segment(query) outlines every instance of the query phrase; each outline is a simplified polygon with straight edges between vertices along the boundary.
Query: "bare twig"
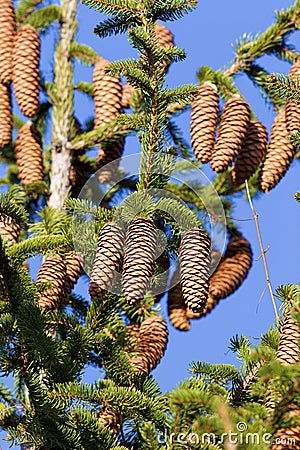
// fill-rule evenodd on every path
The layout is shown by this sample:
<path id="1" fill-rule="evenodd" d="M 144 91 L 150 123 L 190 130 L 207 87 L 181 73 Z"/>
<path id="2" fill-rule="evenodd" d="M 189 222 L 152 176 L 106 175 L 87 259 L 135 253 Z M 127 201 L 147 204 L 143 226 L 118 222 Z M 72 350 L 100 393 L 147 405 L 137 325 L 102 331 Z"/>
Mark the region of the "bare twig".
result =
<path id="1" fill-rule="evenodd" d="M 258 214 L 254 209 L 249 190 L 249 188 L 247 180 L 245 180 L 245 184 L 249 203 L 255 222 L 258 239 L 261 252 L 261 256 L 263 261 L 265 271 L 266 279 L 272 302 L 277 322 L 280 318 L 278 313 L 277 306 L 275 300 L 271 283 L 269 273 L 267 262 L 265 254 L 266 254 L 266 250 L 265 250 L 262 242 L 262 238 L 260 230 L 258 218 Z"/>

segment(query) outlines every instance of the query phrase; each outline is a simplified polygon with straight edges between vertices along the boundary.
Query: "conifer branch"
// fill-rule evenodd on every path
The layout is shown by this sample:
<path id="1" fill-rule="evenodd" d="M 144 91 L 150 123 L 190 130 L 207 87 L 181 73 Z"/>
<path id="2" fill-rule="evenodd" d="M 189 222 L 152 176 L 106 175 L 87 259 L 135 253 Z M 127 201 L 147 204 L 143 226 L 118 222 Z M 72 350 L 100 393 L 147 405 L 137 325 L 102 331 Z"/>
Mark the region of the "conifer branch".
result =
<path id="1" fill-rule="evenodd" d="M 85 81 L 80 81 L 74 85 L 74 89 L 78 89 L 77 90 L 82 92 L 92 97 L 94 96 L 94 87 L 92 83 L 84 82 Z"/>
<path id="2" fill-rule="evenodd" d="M 51 26 L 52 22 L 56 21 L 60 21 L 62 16 L 61 9 L 58 5 L 49 5 L 37 10 L 32 13 L 25 19 L 23 23 L 32 25 L 36 30 L 42 33 L 46 32 L 49 26 Z"/>
<path id="3" fill-rule="evenodd" d="M 41 2 L 41 0 L 21 0 L 18 4 L 15 12 L 16 16 L 16 19 L 19 25 L 22 25 L 27 18 Z"/>
<path id="4" fill-rule="evenodd" d="M 86 45 L 77 43 L 78 42 L 73 41 L 70 48 L 70 55 L 75 58 L 82 63 L 91 66 L 96 64 L 100 57 L 99 56 L 93 49 Z"/>

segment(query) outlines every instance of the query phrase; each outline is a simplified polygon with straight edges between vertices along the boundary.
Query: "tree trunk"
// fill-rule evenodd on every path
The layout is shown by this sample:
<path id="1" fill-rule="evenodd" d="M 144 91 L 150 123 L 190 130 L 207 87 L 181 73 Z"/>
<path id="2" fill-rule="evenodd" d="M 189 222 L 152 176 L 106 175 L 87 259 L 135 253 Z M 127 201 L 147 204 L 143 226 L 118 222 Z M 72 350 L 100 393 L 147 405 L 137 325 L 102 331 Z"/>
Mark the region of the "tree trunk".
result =
<path id="1" fill-rule="evenodd" d="M 74 106 L 73 97 L 73 65 L 70 50 L 77 26 L 76 15 L 78 4 L 78 0 L 62 0 L 61 6 L 62 10 L 62 15 L 60 33 L 60 38 L 57 44 L 55 53 L 54 82 L 54 90 L 57 103 L 53 105 L 52 126 L 52 157 L 51 174 L 50 195 L 49 206 L 59 209 L 62 209 L 70 184 L 69 179 L 72 157 L 72 153 L 69 141 L 70 129 Z"/>

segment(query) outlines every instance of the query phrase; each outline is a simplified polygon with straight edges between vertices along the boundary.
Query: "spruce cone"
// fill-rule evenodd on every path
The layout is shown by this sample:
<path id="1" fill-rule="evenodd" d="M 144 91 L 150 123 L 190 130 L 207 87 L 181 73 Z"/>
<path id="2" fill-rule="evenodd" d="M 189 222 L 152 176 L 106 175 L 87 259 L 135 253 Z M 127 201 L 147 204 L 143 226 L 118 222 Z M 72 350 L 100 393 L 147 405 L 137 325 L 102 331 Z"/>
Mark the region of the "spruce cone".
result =
<path id="1" fill-rule="evenodd" d="M 150 277 L 152 276 L 156 250 L 158 233 L 155 225 L 151 219 L 144 217 L 137 217 L 131 222 L 126 235 L 124 262 L 123 268 L 122 283 L 124 296 L 127 302 L 131 304 L 135 303 L 144 297 L 149 286 Z"/>
<path id="2" fill-rule="evenodd" d="M 243 236 L 232 236 L 230 239 L 223 259 L 210 279 L 210 285 L 209 292 L 211 297 L 219 300 L 227 297 L 233 293 L 240 286 L 247 276 L 252 264 L 252 252 L 250 244 Z"/>
<path id="3" fill-rule="evenodd" d="M 293 147 L 289 139 L 289 134 L 286 127 L 285 120 L 285 114 L 283 110 L 278 113 L 275 119 L 272 126 L 270 142 L 260 174 L 260 190 L 266 193 L 275 187 L 286 173 L 292 161 L 296 151 Z"/>
<path id="4" fill-rule="evenodd" d="M 97 250 L 91 275 L 89 291 L 92 299 L 102 297 L 112 286 L 115 280 L 115 271 L 119 271 L 121 268 L 123 251 L 125 238 L 124 233 L 120 226 L 113 222 L 108 222 L 101 230 L 98 237 Z"/>
<path id="5" fill-rule="evenodd" d="M 184 301 L 181 287 L 180 283 L 178 283 L 170 289 L 168 293 L 168 313 L 169 319 L 172 325 L 179 330 L 186 331 L 190 330 L 190 324 L 189 320 L 187 316 L 187 308 Z M 177 279 L 179 278 L 179 274 L 177 270 L 172 277 L 171 284 Z"/>
<path id="6" fill-rule="evenodd" d="M 21 228 L 11 217 L 3 213 L 0 213 L 0 233 L 1 237 L 9 243 L 14 243 L 18 242 L 20 234 Z"/>
<path id="7" fill-rule="evenodd" d="M 279 345 L 276 356 L 276 359 L 280 361 L 282 364 L 287 365 L 294 364 L 299 362 L 299 343 L 300 335 L 297 324 L 292 320 L 291 315 L 289 310 L 285 316 L 283 324 L 281 329 L 281 333 Z"/>
<path id="8" fill-rule="evenodd" d="M 31 121 L 28 121 L 19 131 L 16 140 L 16 145 L 15 149 L 16 153 L 16 160 L 18 168 L 18 175 L 22 184 L 31 184 L 31 183 L 43 181 L 43 159 L 41 138 L 40 134 Z"/>
<path id="9" fill-rule="evenodd" d="M 39 285 L 43 283 L 51 283 L 51 287 L 46 289 L 42 291 L 38 294 L 38 306 L 44 310 L 50 310 L 57 309 L 61 306 L 64 301 L 65 297 L 65 291 L 66 281 L 67 275 L 66 266 L 62 258 L 58 255 L 54 255 L 47 258 L 42 264 L 39 270 L 38 275 L 36 281 L 36 285 Z"/>
<path id="10" fill-rule="evenodd" d="M 66 268 L 66 282 L 65 289 L 66 295 L 69 295 L 73 289 L 78 280 L 79 277 L 84 273 L 82 265 L 83 263 L 82 259 L 76 254 L 76 252 L 71 251 L 67 253 L 66 253 L 64 257 L 64 261 Z"/>
<path id="11" fill-rule="evenodd" d="M 216 87 L 208 82 L 206 82 L 200 86 L 198 96 L 192 103 L 190 128 L 191 134 L 192 148 L 195 155 L 199 162 L 206 163 L 210 161 L 212 154 L 218 120 L 219 106 L 219 96 Z"/>
<path id="12" fill-rule="evenodd" d="M 152 291 L 155 298 L 156 303 L 158 303 L 164 295 L 167 290 L 169 272 L 168 271 L 170 267 L 170 264 L 169 259 L 165 252 L 164 252 L 156 259 L 155 263 L 160 267 L 160 269 L 164 272 L 160 273 L 160 277 L 158 283 L 153 287 Z"/>
<path id="13" fill-rule="evenodd" d="M 163 25 L 159 23 L 156 23 L 155 28 L 155 32 L 158 37 L 160 47 L 165 48 L 174 46 L 174 37 L 170 30 Z"/>
<path id="14" fill-rule="evenodd" d="M 105 409 L 100 412 L 98 416 L 100 424 L 104 427 L 107 427 L 111 429 L 113 433 L 117 434 L 120 430 L 120 417 L 115 413 L 111 407 L 106 407 Z"/>
<path id="15" fill-rule="evenodd" d="M 223 109 L 217 137 L 211 161 L 211 166 L 214 171 L 218 173 L 224 171 L 232 164 L 242 147 L 249 124 L 251 111 L 249 106 L 245 100 L 239 97 L 233 97 L 227 101 Z"/>
<path id="16" fill-rule="evenodd" d="M 12 57 L 14 42 L 15 35 L 16 31 L 15 14 L 14 8 L 13 4 L 11 0 L 1 0 L 0 3 L 1 12 L 0 17 L 0 82 L 4 84 L 9 84 L 12 78 Z"/>
<path id="17" fill-rule="evenodd" d="M 122 86 L 120 77 L 115 76 L 111 76 L 105 73 L 104 68 L 110 62 L 102 59 L 96 63 L 93 75 L 95 111 L 95 128 L 101 127 L 116 119 L 119 114 L 123 112 L 121 103 L 122 101 Z M 104 167 L 107 164 L 121 157 L 124 145 L 124 137 L 115 142 L 99 147 L 98 158 L 98 168 Z M 113 173 L 118 167 L 118 163 L 116 162 L 111 169 L 106 172 L 103 171 L 100 177 L 100 182 L 105 182 L 112 178 Z"/>
<path id="18" fill-rule="evenodd" d="M 206 232 L 198 228 L 193 228 L 186 232 L 182 240 L 179 252 L 180 264 L 180 272 L 182 291 L 185 303 L 193 312 L 197 313 L 203 311 L 207 302 L 209 283 L 210 259 L 211 241 Z"/>
<path id="19" fill-rule="evenodd" d="M 300 129 L 300 108 L 299 104 L 295 101 L 289 100 L 287 100 L 285 107 L 285 117 L 287 130 L 290 132 L 295 131 L 299 131 Z M 292 67 L 290 70 L 288 75 L 294 78 L 298 78 L 298 83 L 300 80 L 300 61 L 297 61 Z"/>
<path id="20" fill-rule="evenodd" d="M 11 106 L 10 87 L 0 83 L 0 148 L 6 147 L 10 143 L 11 139 L 12 131 L 12 110 Z"/>
<path id="21" fill-rule="evenodd" d="M 40 77 L 39 70 L 40 48 L 40 40 L 38 32 L 30 25 L 24 25 L 17 33 L 15 41 L 13 56 L 13 82 L 16 99 L 19 106 L 23 114 L 29 117 L 33 116 L 38 112 L 39 102 L 39 93 Z"/>
<path id="22" fill-rule="evenodd" d="M 130 108 L 130 105 L 132 97 L 135 91 L 135 88 L 131 86 L 127 81 L 126 83 L 122 89 L 122 93 L 121 106 L 124 108 Z"/>
<path id="23" fill-rule="evenodd" d="M 152 315 L 144 320 L 139 329 L 139 333 L 136 342 L 136 355 L 132 359 L 132 364 L 137 372 L 145 372 L 150 373 L 159 363 L 164 354 L 168 340 L 168 331 L 166 323 L 159 315 Z"/>
<path id="24" fill-rule="evenodd" d="M 232 171 L 230 175 L 230 182 L 234 185 L 238 186 L 253 175 L 261 162 L 264 154 L 265 154 L 268 142 L 268 134 L 264 125 L 259 121 L 251 121 L 248 128 L 243 146 L 238 155 Z"/>

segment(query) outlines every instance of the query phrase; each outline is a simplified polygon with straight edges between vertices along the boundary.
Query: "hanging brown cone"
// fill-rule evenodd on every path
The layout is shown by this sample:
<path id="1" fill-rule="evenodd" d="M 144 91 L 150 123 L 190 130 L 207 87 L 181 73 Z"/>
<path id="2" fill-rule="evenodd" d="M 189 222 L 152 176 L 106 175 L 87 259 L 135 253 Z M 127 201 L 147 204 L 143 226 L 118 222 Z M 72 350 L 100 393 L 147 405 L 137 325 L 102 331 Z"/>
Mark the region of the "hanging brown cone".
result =
<path id="1" fill-rule="evenodd" d="M 285 117 L 287 130 L 290 132 L 295 131 L 299 131 L 300 129 L 300 107 L 297 101 L 288 100 L 286 101 L 285 110 Z M 288 75 L 291 77 L 299 79 L 298 80 L 299 83 L 300 81 L 300 61 L 297 61 L 291 68 Z"/>
<path id="2" fill-rule="evenodd" d="M 199 87 L 199 96 L 192 102 L 191 109 L 191 120 L 190 125 L 192 148 L 195 155 L 199 162 L 206 163 L 211 160 L 218 120 L 219 106 L 219 96 L 216 88 L 213 84 L 206 82 Z"/>
<path id="3" fill-rule="evenodd" d="M 70 294 L 78 280 L 80 276 L 84 274 L 83 267 L 83 262 L 82 258 L 77 255 L 75 251 L 70 251 L 64 255 L 64 261 L 66 268 L 66 280 L 65 289 L 66 295 Z"/>
<path id="4" fill-rule="evenodd" d="M 16 30 L 15 13 L 13 4 L 11 0 L 1 0 L 0 3 L 1 12 L 0 17 L 0 82 L 4 84 L 9 84 L 12 78 L 12 55 L 13 51 L 14 41 Z"/>
<path id="5" fill-rule="evenodd" d="M 168 293 L 168 313 L 169 319 L 172 325 L 179 330 L 186 331 L 190 330 L 190 323 L 187 317 L 187 308 L 184 301 L 181 286 L 179 282 L 171 288 Z M 179 280 L 179 271 L 175 271 L 171 280 L 171 285 L 177 281 L 175 280 Z"/>
<path id="6" fill-rule="evenodd" d="M 18 242 L 20 234 L 21 229 L 20 225 L 15 222 L 11 217 L 3 213 L 0 213 L 0 234 L 4 240 L 5 240 L 10 243 L 14 243 Z"/>
<path id="7" fill-rule="evenodd" d="M 240 97 L 235 96 L 231 98 L 226 102 L 222 112 L 217 138 L 211 160 L 211 166 L 214 171 L 218 173 L 224 171 L 232 164 L 242 147 L 247 130 L 249 125 L 251 112 L 250 108 L 246 101 Z"/>
<path id="8" fill-rule="evenodd" d="M 122 101 L 122 86 L 120 77 L 106 74 L 104 70 L 109 61 L 102 59 L 100 59 L 95 66 L 93 76 L 95 111 L 95 121 L 94 126 L 97 128 L 104 126 L 116 119 L 119 114 L 123 112 L 121 103 Z M 103 145 L 99 148 L 97 162 L 98 160 L 98 168 L 101 168 L 117 159 L 121 157 L 124 145 L 124 138 L 122 138 L 117 141 L 109 144 Z M 112 178 L 112 176 L 119 166 L 117 162 L 109 169 L 101 172 L 99 182 L 105 182 Z"/>
<path id="9" fill-rule="evenodd" d="M 120 431 L 121 423 L 121 417 L 110 407 L 105 407 L 99 414 L 98 416 L 100 424 L 104 427 L 108 427 L 109 428 L 116 434 Z"/>
<path id="10" fill-rule="evenodd" d="M 163 48 L 172 47 L 174 46 L 174 37 L 170 30 L 163 25 L 159 23 L 156 23 L 155 28 L 155 32 L 158 37 L 158 42 L 159 46 Z M 166 62 L 164 62 L 165 69 L 166 73 L 168 69 L 169 68 L 170 64 Z"/>
<path id="11" fill-rule="evenodd" d="M 122 281 L 123 293 L 126 301 L 131 304 L 135 303 L 144 297 L 149 286 L 149 282 L 153 272 L 158 235 L 158 231 L 154 223 L 151 219 L 144 217 L 136 217 L 131 223 L 127 231 L 126 237 Z"/>
<path id="12" fill-rule="evenodd" d="M 10 143 L 11 139 L 12 131 L 12 112 L 10 92 L 10 87 L 0 83 L 0 148 L 6 147 Z"/>
<path id="13" fill-rule="evenodd" d="M 230 180 L 231 184 L 238 186 L 245 182 L 245 180 L 250 178 L 255 172 L 263 158 L 267 148 L 268 140 L 268 133 L 265 126 L 259 121 L 251 121 L 246 134 L 244 143 L 238 154 L 232 171 L 230 175 Z"/>
<path id="14" fill-rule="evenodd" d="M 159 279 L 157 283 L 153 288 L 152 290 L 154 296 L 155 294 L 155 302 L 158 303 L 164 295 L 167 290 L 168 279 L 170 264 L 169 258 L 164 251 L 156 260 L 155 262 L 159 267 L 162 271 L 159 276 Z"/>
<path id="15" fill-rule="evenodd" d="M 29 24 L 22 27 L 17 33 L 14 46 L 13 57 L 13 80 L 14 90 L 17 102 L 23 114 L 29 117 L 33 116 L 38 112 L 39 102 L 39 96 L 40 76 L 39 71 L 40 49 L 40 40 L 38 32 Z"/>
<path id="16" fill-rule="evenodd" d="M 180 274 L 183 297 L 186 305 L 195 313 L 203 311 L 205 307 L 207 300 L 209 284 L 210 258 L 211 260 L 211 241 L 206 232 L 198 228 L 193 228 L 186 232 L 182 239 L 182 240 L 179 252 L 180 268 Z"/>
<path id="17" fill-rule="evenodd" d="M 19 131 L 16 140 L 15 153 L 16 151 L 16 160 L 18 168 L 18 175 L 21 182 L 24 185 L 33 183 L 43 181 L 43 160 L 41 136 L 33 123 L 29 120 Z"/>
<path id="18" fill-rule="evenodd" d="M 42 264 L 39 270 L 38 275 L 36 281 L 36 286 L 45 283 L 50 283 L 52 286 L 38 293 L 38 304 L 41 309 L 45 310 L 49 310 L 58 309 L 63 303 L 65 298 L 66 274 L 66 266 L 62 258 L 58 255 L 54 255 L 47 258 Z"/>
<path id="19" fill-rule="evenodd" d="M 131 360 L 135 370 L 138 372 L 145 372 L 150 373 L 159 363 L 165 352 L 168 340 L 168 330 L 166 322 L 158 315 L 152 315 L 144 320 L 139 329 L 139 333 L 136 344 L 136 355 Z"/>
<path id="20" fill-rule="evenodd" d="M 281 110 L 275 118 L 272 127 L 270 141 L 260 174 L 259 185 L 260 190 L 266 193 L 275 187 L 283 177 L 287 171 L 292 161 L 296 151 L 289 139 L 289 134 L 286 127 L 284 110 Z"/>
<path id="21" fill-rule="evenodd" d="M 125 239 L 125 236 L 123 231 L 119 225 L 113 222 L 108 222 L 101 230 L 99 234 L 96 254 L 91 274 L 89 292 L 92 299 L 101 298 L 112 286 L 115 280 L 115 273 L 121 270 L 122 258 Z"/>
<path id="22" fill-rule="evenodd" d="M 276 356 L 276 359 L 280 361 L 282 364 L 287 365 L 294 364 L 299 362 L 299 343 L 300 335 L 298 325 L 292 320 L 290 311 L 288 311 L 285 316 L 283 324 L 281 329 L 281 333 L 279 345 Z"/>
<path id="23" fill-rule="evenodd" d="M 219 300 L 227 297 L 237 290 L 247 276 L 252 265 L 253 256 L 250 244 L 243 236 L 232 236 L 229 241 L 224 257 L 211 277 L 209 292 L 212 297 Z"/>
<path id="24" fill-rule="evenodd" d="M 127 81 L 124 86 L 122 88 L 122 93 L 121 106 L 124 108 L 130 108 L 130 104 L 132 99 L 132 97 L 135 91 L 135 88 L 131 86 Z"/>

